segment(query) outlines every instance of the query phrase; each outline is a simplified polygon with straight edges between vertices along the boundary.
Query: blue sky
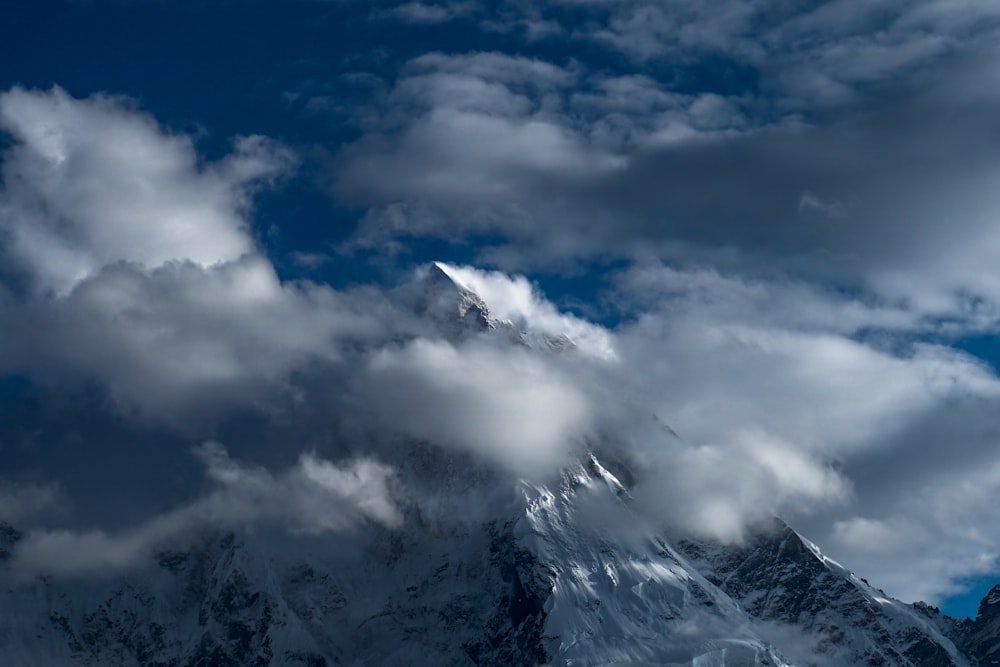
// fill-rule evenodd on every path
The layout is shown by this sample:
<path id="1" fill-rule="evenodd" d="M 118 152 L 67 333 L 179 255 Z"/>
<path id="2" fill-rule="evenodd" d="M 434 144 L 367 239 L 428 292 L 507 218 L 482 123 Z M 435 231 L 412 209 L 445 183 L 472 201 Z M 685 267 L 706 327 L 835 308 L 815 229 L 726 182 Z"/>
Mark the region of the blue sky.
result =
<path id="1" fill-rule="evenodd" d="M 904 600 L 927 599 L 961 615 L 975 613 L 965 589 L 986 587 L 997 576 L 1000 524 L 991 508 L 1000 488 L 998 348 L 1000 215 L 1000 83 L 996 71 L 1000 9 L 939 1 L 705 2 L 522 0 L 415 2 L 93 2 L 20 2 L 0 25 L 0 255 L 1 374 L 0 508 L 44 543 L 53 530 L 105 535 L 109 552 L 162 538 L 156 516 L 174 516 L 218 481 L 219 455 L 203 441 L 221 441 L 232 456 L 267 470 L 276 490 L 297 474 L 304 452 L 371 457 L 372 488 L 383 489 L 386 451 L 343 451 L 328 435 L 398 424 L 399 436 L 438 437 L 514 474 L 558 464 L 569 442 L 608 419 L 595 385 L 639 400 L 683 437 L 684 447 L 663 456 L 644 450 L 640 426 L 625 428 L 638 460 L 660 461 L 658 490 L 647 493 L 650 511 L 677 527 L 735 540 L 760 517 L 776 511 L 850 568 Z M 581 359 L 539 362 L 443 342 L 399 310 L 403 284 L 433 259 L 459 266 L 495 308 L 526 329 L 576 331 Z M 541 459 L 463 428 L 427 431 L 393 387 L 409 386 L 426 413 L 448 415 L 445 399 L 470 392 L 469 415 L 501 424 L 519 404 L 462 384 L 454 365 L 495 373 L 498 387 L 533 396 L 549 409 L 526 437 Z M 356 405 L 382 393 L 397 397 L 362 419 Z M 110 479 L 127 479 L 133 503 L 102 492 Z M 128 476 L 152 461 L 167 475 Z"/>

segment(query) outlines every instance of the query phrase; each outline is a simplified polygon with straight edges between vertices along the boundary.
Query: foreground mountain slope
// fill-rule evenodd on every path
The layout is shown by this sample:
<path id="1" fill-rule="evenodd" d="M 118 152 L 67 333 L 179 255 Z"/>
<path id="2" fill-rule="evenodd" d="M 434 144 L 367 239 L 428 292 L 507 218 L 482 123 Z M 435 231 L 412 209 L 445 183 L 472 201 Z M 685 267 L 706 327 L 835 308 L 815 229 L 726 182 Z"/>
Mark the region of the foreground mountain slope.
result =
<path id="1" fill-rule="evenodd" d="M 785 664 L 753 630 L 748 616 L 735 602 L 693 570 L 659 534 L 643 528 L 643 522 L 629 512 L 625 488 L 593 455 L 586 462 L 565 472 L 558 490 L 525 484 L 528 508 L 521 526 L 523 538 L 545 568 L 551 593 L 546 602 L 545 628 L 553 663 L 569 665 L 688 664 L 753 665 Z"/>
<path id="2" fill-rule="evenodd" d="M 508 519 L 476 522 L 417 520 L 398 532 L 372 527 L 360 552 L 338 553 L 337 547 L 304 541 L 275 551 L 268 536 L 205 536 L 188 548 L 163 551 L 143 569 L 109 581 L 37 581 L 7 586 L 0 649 L 6 664 L 279 665 L 539 665 L 785 665 L 753 630 L 748 616 L 726 595 L 694 571 L 664 540 L 638 535 L 623 541 L 585 519 L 599 505 L 625 511 L 620 484 L 594 458 L 561 474 L 553 486 L 523 483 L 514 498 L 516 513 Z"/>
<path id="3" fill-rule="evenodd" d="M 205 534 L 186 547 L 161 551 L 145 568 L 105 580 L 39 580 L 7 584 L 0 624 L 0 657 L 12 665 L 574 665 L 678 665 L 728 667 L 751 665 L 821 665 L 960 666 L 993 663 L 966 658 L 958 649 L 997 645 L 989 596 L 978 622 L 932 618 L 930 611 L 891 600 L 819 554 L 813 546 L 782 523 L 736 547 L 691 540 L 669 540 L 632 512 L 627 489 L 592 455 L 548 484 L 521 482 L 511 497 L 508 517 L 474 521 L 421 517 L 413 507 L 405 529 L 393 530 L 372 526 L 349 548 L 309 538 L 259 534 Z M 458 472 L 452 491 L 471 483 L 449 455 L 429 450 L 418 458 L 433 462 L 419 473 Z M 948 620 L 960 642 L 944 637 Z M 5 534 L 15 550 L 17 532 L 7 528 Z"/>

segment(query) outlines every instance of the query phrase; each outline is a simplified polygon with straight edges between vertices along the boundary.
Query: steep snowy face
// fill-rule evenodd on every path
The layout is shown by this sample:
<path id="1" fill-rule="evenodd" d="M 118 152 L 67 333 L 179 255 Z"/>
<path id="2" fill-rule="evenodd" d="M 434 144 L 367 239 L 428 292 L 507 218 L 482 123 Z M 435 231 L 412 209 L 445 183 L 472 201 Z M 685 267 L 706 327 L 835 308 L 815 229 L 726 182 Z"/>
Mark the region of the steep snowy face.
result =
<path id="1" fill-rule="evenodd" d="M 557 487 L 523 484 L 527 511 L 517 527 L 519 537 L 544 568 L 551 592 L 545 604 L 545 635 L 552 664 L 581 666 L 614 665 L 716 665 L 721 667 L 785 664 L 752 629 L 750 620 L 734 601 L 699 574 L 654 530 L 647 529 L 629 507 L 628 493 L 617 479 L 594 456 L 564 472 Z"/>
<path id="2" fill-rule="evenodd" d="M 506 507 L 507 517 L 474 520 L 428 515 L 415 505 L 401 530 L 372 526 L 351 550 L 301 537 L 277 541 L 273 535 L 207 535 L 189 547 L 162 551 L 143 569 L 116 580 L 61 581 L 43 580 L 7 590 L 0 642 L 0 654 L 17 664 L 312 665 L 646 665 L 740 667 L 786 664 L 762 641 L 739 606 L 697 572 L 655 531 L 629 529 L 620 534 L 599 517 L 632 522 L 626 489 L 594 457 L 566 471 L 550 485 L 522 483 Z M 459 498 L 484 482 L 452 456 L 429 451 L 417 458 L 415 477 L 438 477 Z"/>
<path id="3" fill-rule="evenodd" d="M 704 541 L 678 540 L 679 548 L 703 574 L 743 606 L 750 615 L 762 622 L 758 626 L 763 634 L 785 648 L 790 658 L 802 665 L 941 666 L 965 667 L 970 663 L 936 624 L 910 606 L 888 597 L 822 554 L 816 546 L 801 537 L 779 520 L 739 545 L 723 545 Z"/>

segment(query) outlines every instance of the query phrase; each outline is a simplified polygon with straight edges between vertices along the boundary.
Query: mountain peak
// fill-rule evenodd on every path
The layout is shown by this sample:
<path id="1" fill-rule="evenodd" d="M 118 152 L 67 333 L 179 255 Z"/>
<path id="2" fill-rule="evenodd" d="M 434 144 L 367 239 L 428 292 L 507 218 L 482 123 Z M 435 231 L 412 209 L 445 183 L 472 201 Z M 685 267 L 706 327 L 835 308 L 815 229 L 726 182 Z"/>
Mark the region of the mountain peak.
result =
<path id="1" fill-rule="evenodd" d="M 455 274 L 448 265 L 442 262 L 434 261 L 427 266 L 427 281 L 435 284 L 450 285 L 461 291 L 466 291 L 470 292 L 474 291 L 461 281 Z"/>
<path id="2" fill-rule="evenodd" d="M 417 302 L 417 309 L 420 314 L 428 316 L 457 333 L 496 329 L 496 323 L 482 297 L 462 282 L 447 265 L 441 262 L 431 262 L 423 272 L 421 282 L 423 288 Z"/>

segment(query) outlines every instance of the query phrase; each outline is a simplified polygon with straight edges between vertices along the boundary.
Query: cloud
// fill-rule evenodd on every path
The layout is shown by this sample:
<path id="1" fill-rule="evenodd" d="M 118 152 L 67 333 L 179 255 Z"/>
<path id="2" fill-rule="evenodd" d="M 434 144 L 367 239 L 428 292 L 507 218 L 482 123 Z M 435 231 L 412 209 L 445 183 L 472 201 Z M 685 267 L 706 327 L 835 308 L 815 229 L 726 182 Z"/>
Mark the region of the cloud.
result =
<path id="1" fill-rule="evenodd" d="M 621 399 L 648 406 L 680 435 L 680 441 L 652 427 L 636 428 L 637 418 L 618 424 L 612 432 L 632 435 L 631 454 L 642 472 L 635 498 L 656 515 L 684 530 L 732 540 L 772 512 L 784 517 L 844 564 L 901 599 L 938 601 L 957 590 L 957 581 L 993 570 L 1000 548 L 987 498 L 996 492 L 996 412 L 1000 391 L 1000 379 L 984 364 L 949 347 L 925 342 L 929 324 L 897 306 L 860 301 L 853 295 L 785 278 L 747 278 L 706 269 L 686 270 L 649 264 L 621 273 L 617 298 L 645 312 L 639 319 L 616 328 L 615 342 L 621 365 L 615 376 L 599 380 Z"/>
<path id="2" fill-rule="evenodd" d="M 378 329 L 376 310 L 365 312 L 351 298 L 312 284 L 281 285 L 270 264 L 260 257 L 249 256 L 207 269 L 188 262 L 177 262 L 148 272 L 135 265 L 115 265 L 82 282 L 68 296 L 41 303 L 8 301 L 0 311 L 0 318 L 12 333 L 4 343 L 0 360 L 7 369 L 30 373 L 42 381 L 56 383 L 65 379 L 81 385 L 97 379 L 120 407 L 137 410 L 154 420 L 183 421 L 190 416 L 257 402 L 281 386 L 290 373 L 310 361 L 336 361 L 341 342 L 373 335 Z"/>
<path id="3" fill-rule="evenodd" d="M 730 434 L 716 444 L 695 444 L 671 441 L 662 437 L 639 444 L 633 456 L 639 464 L 639 482 L 633 492 L 638 507 L 658 523 L 666 526 L 676 534 L 705 536 L 725 542 L 740 542 L 749 531 L 778 515 L 791 516 L 809 513 L 818 507 L 840 505 L 851 496 L 851 482 L 836 471 L 827 460 L 763 430 L 749 430 Z"/>
<path id="4" fill-rule="evenodd" d="M 593 17 L 574 37 L 648 51 L 648 55 L 612 67 L 584 51 L 570 64 L 492 53 L 422 55 L 401 66 L 391 90 L 374 98 L 364 114 L 383 119 L 339 154 L 332 191 L 344 202 L 367 208 L 353 245 L 376 249 L 408 238 L 481 239 L 478 260 L 510 270 L 557 270 L 594 259 L 654 256 L 680 263 L 693 259 L 714 265 L 735 261 L 866 291 L 885 301 L 898 301 L 929 317 L 972 319 L 984 327 L 996 324 L 1000 287 L 989 268 L 998 240 L 991 222 L 999 205 L 990 179 L 1000 157 L 982 138 L 990 135 L 998 106 L 991 43 L 1000 18 L 992 9 L 896 2 L 874 8 L 844 1 L 808 9 L 722 0 L 694 7 L 659 3 L 549 3 L 542 14 L 551 18 Z"/>
<path id="5" fill-rule="evenodd" d="M 6 252 L 26 273 L 35 290 L 62 296 L 104 266 L 131 261 L 151 270 L 181 259 L 205 267 L 232 261 L 255 250 L 244 216 L 253 187 L 286 170 L 294 160 L 288 151 L 259 136 L 237 139 L 233 154 L 213 165 L 201 165 L 189 138 L 163 131 L 152 118 L 131 108 L 125 99 L 99 96 L 77 101 L 58 88 L 45 92 L 14 88 L 0 96 L 0 125 L 16 141 L 3 160 L 4 187 L 0 203 L 0 224 L 8 240 Z"/>
<path id="6" fill-rule="evenodd" d="M 781 106 L 798 109 L 855 102 L 866 94 L 867 84 L 903 77 L 952 53 L 979 48 L 993 39 L 1000 24 L 1000 13 L 994 7 L 960 5 L 943 0 L 917 3 L 906 0 L 894 0 L 873 5 L 859 0 L 842 0 L 798 7 L 771 0 L 752 3 L 722 0 L 692 4 L 633 0 L 613 3 L 548 3 L 545 13 L 550 20 L 575 26 L 574 37 L 618 50 L 641 67 L 667 63 L 682 75 L 693 70 L 701 85 L 762 90 Z M 580 7 L 588 10 L 590 21 L 580 21 Z"/>
<path id="7" fill-rule="evenodd" d="M 1000 465 L 994 453 L 997 437 L 991 414 L 997 407 L 995 400 L 975 408 L 957 406 L 965 425 L 956 427 L 955 421 L 904 434 L 910 442 L 896 444 L 882 455 L 860 460 L 848 473 L 858 477 L 862 493 L 847 515 L 837 518 L 825 533 L 817 533 L 826 545 L 825 550 L 880 587 L 911 600 L 937 601 L 962 592 L 966 581 L 995 573 L 1000 561 L 1000 544 L 996 539 L 1000 526 L 990 508 L 990 501 L 1000 490 Z M 863 465 L 872 467 L 866 475 L 857 469 Z"/>
<path id="8" fill-rule="evenodd" d="M 188 539 L 200 529 L 234 529 L 264 522 L 280 525 L 291 531 L 314 535 L 346 532 L 365 522 L 374 522 L 389 527 L 399 527 L 402 518 L 393 496 L 393 469 L 369 459 L 356 459 L 338 465 L 311 454 L 303 454 L 296 465 L 277 476 L 262 468 L 244 465 L 232 460 L 220 444 L 209 442 L 195 450 L 215 488 L 212 492 L 186 505 L 154 517 L 135 527 L 117 534 L 109 534 L 102 531 L 44 530 L 30 532 L 14 547 L 10 564 L 15 575 L 24 578 L 42 575 L 55 577 L 114 576 L 124 570 L 145 565 L 156 551 Z"/>
<path id="9" fill-rule="evenodd" d="M 567 461 L 574 450 L 580 449 L 589 424 L 587 397 L 544 358 L 519 348 L 499 348 L 489 342 L 475 340 L 456 346 L 446 342 L 419 339 L 398 349 L 384 348 L 375 354 L 355 390 L 363 406 L 383 428 L 439 445 L 473 453 L 531 479 L 551 474 Z"/>
<path id="10" fill-rule="evenodd" d="M 919 344 L 883 347 L 879 329 L 904 339 L 918 324 L 896 308 L 867 305 L 803 283 L 752 281 L 702 271 L 680 272 L 674 269 L 645 267 L 622 278 L 630 286 L 650 285 L 658 296 L 645 303 L 646 313 L 633 323 L 619 329 L 616 342 L 625 367 L 645 370 L 630 376 L 643 381 L 640 392 L 683 437 L 702 442 L 716 442 L 734 424 L 755 425 L 772 431 L 780 422 L 781 438 L 802 447 L 825 447 L 840 452 L 862 445 L 866 437 L 891 431 L 950 396 L 994 396 L 1000 386 L 992 373 L 969 357 L 942 346 Z M 639 295 L 641 287 L 631 287 L 633 295 Z"/>
<path id="11" fill-rule="evenodd" d="M 18 483 L 0 479 L 0 521 L 12 523 L 58 505 L 60 498 L 60 490 L 57 484 L 50 483 L 46 484 L 34 483 Z"/>
<path id="12" fill-rule="evenodd" d="M 447 2 L 441 3 L 405 2 L 385 11 L 385 15 L 411 24 L 436 24 L 448 22 L 470 14 L 477 8 L 473 2 Z"/>
<path id="13" fill-rule="evenodd" d="M 372 208 L 356 234 L 355 245 L 375 246 L 392 237 L 488 232 L 502 224 L 505 233 L 520 237 L 532 234 L 534 212 L 524 206 L 540 198 L 563 178 L 576 178 L 615 167 L 615 156 L 593 151 L 578 133 L 562 121 L 561 99 L 575 76 L 571 70 L 536 60 L 489 53 L 468 56 L 424 55 L 407 64 L 378 114 L 387 120 L 339 154 L 333 189 L 342 200 Z"/>
<path id="14" fill-rule="evenodd" d="M 213 164 L 201 161 L 188 137 L 168 132 L 125 99 L 98 95 L 78 101 L 57 88 L 44 92 L 14 89 L 0 96 L 0 122 L 15 141 L 4 156 L 0 207 L 1 253 L 15 272 L 0 295 L 0 320 L 8 334 L 0 347 L 0 368 L 57 384 L 98 382 L 125 410 L 137 409 L 156 420 L 184 420 L 189 414 L 258 401 L 305 362 L 336 359 L 339 342 L 376 331 L 370 312 L 359 312 L 351 298 L 312 283 L 284 284 L 256 246 L 248 224 L 252 193 L 295 163 L 291 152 L 259 136 L 237 139 L 232 154 Z"/>

